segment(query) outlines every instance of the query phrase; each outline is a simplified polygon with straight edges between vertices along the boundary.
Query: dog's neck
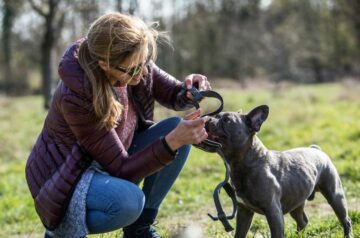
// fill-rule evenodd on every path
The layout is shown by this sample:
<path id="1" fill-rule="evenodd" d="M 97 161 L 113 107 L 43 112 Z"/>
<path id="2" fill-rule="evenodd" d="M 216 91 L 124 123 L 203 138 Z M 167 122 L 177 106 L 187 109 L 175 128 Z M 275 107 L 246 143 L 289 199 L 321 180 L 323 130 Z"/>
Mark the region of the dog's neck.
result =
<path id="1" fill-rule="evenodd" d="M 243 180 L 249 172 L 253 165 L 258 163 L 257 159 L 266 159 L 268 153 L 267 149 L 255 134 L 251 139 L 249 143 L 247 148 L 243 148 L 241 151 L 229 158 L 234 158 L 230 161 L 228 161 L 230 176 L 232 183 L 233 187 L 237 190 L 241 189 L 243 185 Z M 240 191 L 236 191 L 237 194 Z"/>
<path id="2" fill-rule="evenodd" d="M 227 160 L 231 167 L 235 168 L 236 167 L 243 165 L 243 164 L 248 162 L 248 160 L 252 160 L 254 158 L 264 158 L 264 156 L 266 156 L 268 150 L 267 149 L 256 135 L 254 135 L 254 136 L 250 138 L 240 150 L 229 152 L 231 153 L 224 153 L 225 158 L 232 158 L 231 160 Z"/>
<path id="3" fill-rule="evenodd" d="M 255 135 L 253 138 L 252 146 L 251 147 L 249 151 L 247 156 L 251 156 L 251 158 L 265 158 L 263 157 L 267 155 L 268 150 L 264 145 L 260 139 Z"/>

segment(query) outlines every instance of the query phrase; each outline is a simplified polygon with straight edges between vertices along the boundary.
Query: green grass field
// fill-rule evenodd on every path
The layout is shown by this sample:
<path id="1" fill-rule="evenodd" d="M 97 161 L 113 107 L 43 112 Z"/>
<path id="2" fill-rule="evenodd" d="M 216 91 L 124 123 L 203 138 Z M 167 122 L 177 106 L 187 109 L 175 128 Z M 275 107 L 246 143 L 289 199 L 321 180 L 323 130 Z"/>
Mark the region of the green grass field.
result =
<path id="1" fill-rule="evenodd" d="M 225 111 L 240 111 L 247 112 L 257 105 L 266 104 L 270 106 L 270 115 L 258 135 L 269 149 L 282 150 L 298 146 L 318 145 L 330 155 L 341 176 L 347 199 L 353 226 L 354 237 L 360 237 L 360 83 L 349 82 L 345 83 L 300 86 L 282 85 L 260 89 L 254 87 L 247 89 L 232 87 L 228 89 L 217 89 L 223 95 L 225 103 Z M 41 129 L 46 112 L 41 108 L 42 102 L 40 97 L 33 97 L 0 98 L 0 233 L 0 237 L 41 237 L 43 232 L 42 226 L 34 211 L 33 203 L 25 181 L 24 170 L 27 157 Z M 186 165 L 175 185 L 164 202 L 159 215 L 158 230 L 163 237 L 169 237 L 174 231 L 195 223 L 200 225 L 206 237 L 231 238 L 234 233 L 226 233 L 220 223 L 211 221 L 207 213 L 216 214 L 212 198 L 213 189 L 224 177 L 224 167 L 222 161 L 216 154 L 208 154 L 194 148 Z M 335 215 L 319 192 L 314 201 L 307 203 L 305 210 L 309 218 L 309 225 L 299 237 L 342 237 L 342 229 Z M 264 217 L 256 215 L 248 237 L 271 237 Z M 290 216 L 285 215 L 286 237 L 296 237 L 296 226 Z M 170 115 L 184 115 L 157 108 L 156 113 L 157 120 Z M 209 99 L 202 103 L 205 110 L 216 107 L 216 102 Z M 119 237 L 122 233 L 118 231 L 100 236 L 91 235 L 90 237 Z M 231 209 L 229 199 L 223 196 L 229 212 Z"/>

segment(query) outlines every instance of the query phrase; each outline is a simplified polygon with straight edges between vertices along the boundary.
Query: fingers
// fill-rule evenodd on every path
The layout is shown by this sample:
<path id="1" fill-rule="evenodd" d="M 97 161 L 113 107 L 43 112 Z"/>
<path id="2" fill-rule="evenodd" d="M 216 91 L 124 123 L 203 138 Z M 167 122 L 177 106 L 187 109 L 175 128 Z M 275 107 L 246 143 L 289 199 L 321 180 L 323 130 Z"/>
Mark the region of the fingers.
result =
<path id="1" fill-rule="evenodd" d="M 195 111 L 188 114 L 184 116 L 184 120 L 193 120 L 197 118 L 201 115 L 201 110 L 200 108 Z"/>
<path id="2" fill-rule="evenodd" d="M 185 84 L 187 89 L 189 89 L 194 85 L 192 84 L 197 83 L 199 86 L 198 90 L 211 90 L 211 86 L 206 76 L 199 74 L 189 74 L 185 79 Z M 187 97 L 192 98 L 191 94 L 189 93 L 188 92 Z"/>
<path id="3" fill-rule="evenodd" d="M 206 130 L 204 129 L 206 128 L 203 128 L 202 133 L 201 133 L 199 138 L 200 140 L 198 143 L 202 142 L 203 140 L 207 139 L 208 135 Z"/>
<path id="4" fill-rule="evenodd" d="M 208 135 L 205 129 L 206 128 L 201 128 L 200 130 L 194 131 L 195 136 L 194 137 L 194 144 L 198 144 L 202 142 L 203 140 L 207 139 Z"/>
<path id="5" fill-rule="evenodd" d="M 185 85 L 187 89 L 191 89 L 191 88 L 193 84 L 193 74 L 189 75 L 185 78 Z"/>
<path id="6" fill-rule="evenodd" d="M 192 127 L 204 127 L 206 122 L 208 119 L 208 117 L 202 117 L 204 118 L 200 118 L 194 119 L 190 121 L 188 121 L 188 125 Z"/>
<path id="7" fill-rule="evenodd" d="M 206 82 L 206 89 L 204 90 L 211 90 L 212 88 L 209 81 L 206 80 L 205 84 Z"/>
<path id="8" fill-rule="evenodd" d="M 180 145 L 187 144 L 197 144 L 201 142 L 206 139 L 208 135 L 205 128 L 205 124 L 209 117 L 200 117 L 201 110 L 197 108 L 197 110 L 186 115 L 179 125 L 175 128 L 174 132 L 177 136 L 174 137 L 178 139 L 177 140 L 181 141 Z"/>
<path id="9" fill-rule="evenodd" d="M 201 107 L 193 112 L 189 113 L 190 114 L 185 115 L 183 119 L 191 122 L 188 123 L 188 124 L 195 127 L 206 123 L 209 119 L 209 117 L 207 116 L 200 118 L 201 112 Z"/>
<path id="10" fill-rule="evenodd" d="M 201 75 L 197 75 L 194 79 L 193 81 L 196 82 L 198 82 L 199 86 L 199 90 L 201 91 L 202 90 L 206 90 L 206 84 L 207 80 L 206 76 Z"/>
<path id="11" fill-rule="evenodd" d="M 191 100 L 193 100 L 193 98 L 192 94 L 188 91 L 186 93 L 186 97 L 190 99 Z"/>

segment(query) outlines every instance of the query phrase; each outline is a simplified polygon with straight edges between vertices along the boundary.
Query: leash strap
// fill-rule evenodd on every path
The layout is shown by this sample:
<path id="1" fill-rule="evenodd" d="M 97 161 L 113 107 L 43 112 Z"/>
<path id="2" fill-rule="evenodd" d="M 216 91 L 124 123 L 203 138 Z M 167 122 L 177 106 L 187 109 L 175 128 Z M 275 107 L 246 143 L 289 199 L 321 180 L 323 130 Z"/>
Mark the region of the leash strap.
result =
<path id="1" fill-rule="evenodd" d="M 218 185 L 214 190 L 213 195 L 213 197 L 215 205 L 218 215 L 219 216 L 215 217 L 210 214 L 207 215 L 213 220 L 216 221 L 216 220 L 220 220 L 224 227 L 226 232 L 229 232 L 235 229 L 231 226 L 228 220 L 230 220 L 234 218 L 236 214 L 237 210 L 237 203 L 234 189 L 233 188 L 229 182 L 230 176 L 229 169 L 225 161 L 224 156 L 220 148 L 217 152 L 221 157 L 224 161 L 225 169 L 226 167 L 225 175 L 225 179 L 220 183 Z M 220 197 L 221 188 L 224 188 L 225 191 L 230 198 L 231 198 L 233 206 L 233 211 L 231 215 L 227 216 L 224 211 L 221 204 Z"/>
<path id="2" fill-rule="evenodd" d="M 234 230 L 232 226 L 230 224 L 228 220 L 233 219 L 235 216 L 237 209 L 235 195 L 234 191 L 229 182 L 225 179 L 223 182 L 219 183 L 217 187 L 215 189 L 213 195 L 215 206 L 218 212 L 217 217 L 212 216 L 209 212 L 208 215 L 211 219 L 215 221 L 220 220 L 224 227 L 227 232 Z M 219 195 L 220 195 L 221 188 L 225 188 L 224 189 L 228 195 L 232 200 L 233 204 L 233 211 L 231 215 L 229 216 L 226 215 L 222 207 Z M 228 174 L 228 171 L 226 171 L 226 174 Z"/>
<path id="3" fill-rule="evenodd" d="M 237 211 L 237 205 L 235 193 L 232 186 L 229 182 L 230 176 L 228 167 L 225 161 L 225 158 L 222 152 L 220 143 L 206 139 L 199 145 L 194 145 L 194 146 L 207 152 L 216 153 L 220 155 L 224 162 L 226 170 L 225 175 L 225 179 L 214 188 L 213 197 L 216 209 L 218 214 L 217 217 L 207 214 L 211 219 L 215 221 L 220 220 L 224 227 L 227 232 L 232 231 L 233 229 L 228 220 L 234 218 Z M 205 91 L 200 91 L 194 86 L 189 90 L 184 86 L 182 90 L 186 90 L 181 93 L 186 93 L 187 90 L 192 94 L 193 100 L 188 101 L 197 109 L 200 107 L 199 102 L 205 97 L 212 97 L 217 99 L 220 101 L 220 105 L 218 109 L 212 112 L 202 115 L 201 117 L 209 116 L 213 116 L 219 113 L 223 110 L 223 99 L 220 94 L 214 91 L 209 90 Z M 222 207 L 219 195 L 222 188 L 223 188 L 231 199 L 233 204 L 233 211 L 231 215 L 227 216 L 224 211 Z"/>
<path id="4" fill-rule="evenodd" d="M 193 97 L 193 100 L 189 100 L 189 104 L 190 102 L 196 109 L 200 108 L 199 102 L 204 98 L 206 97 L 215 98 L 219 100 L 220 101 L 220 105 L 219 108 L 212 112 L 203 115 L 200 117 L 211 116 L 216 115 L 217 114 L 223 110 L 223 100 L 222 96 L 218 93 L 210 90 L 200 91 L 194 86 L 190 89 L 188 89 L 184 86 L 183 85 L 182 93 L 186 93 L 186 91 L 189 91 Z"/>
<path id="5" fill-rule="evenodd" d="M 222 152 L 221 148 L 221 144 L 210 140 L 205 140 L 199 145 L 193 145 L 196 147 L 207 152 L 211 152 L 212 153 L 217 152 L 221 157 L 224 161 L 225 169 L 226 167 L 225 175 L 225 179 L 214 188 L 213 197 L 215 205 L 217 212 L 217 216 L 214 216 L 209 213 L 208 212 L 208 216 L 214 221 L 220 220 L 224 227 L 227 232 L 234 230 L 230 224 L 228 220 L 230 220 L 234 218 L 236 214 L 237 210 L 237 204 L 235 192 L 233 188 L 229 182 L 230 177 L 229 173 L 229 169 L 225 161 L 225 158 Z M 232 201 L 233 207 L 233 211 L 231 215 L 226 215 L 222 207 L 220 197 L 220 193 L 222 188 L 223 188 Z"/>

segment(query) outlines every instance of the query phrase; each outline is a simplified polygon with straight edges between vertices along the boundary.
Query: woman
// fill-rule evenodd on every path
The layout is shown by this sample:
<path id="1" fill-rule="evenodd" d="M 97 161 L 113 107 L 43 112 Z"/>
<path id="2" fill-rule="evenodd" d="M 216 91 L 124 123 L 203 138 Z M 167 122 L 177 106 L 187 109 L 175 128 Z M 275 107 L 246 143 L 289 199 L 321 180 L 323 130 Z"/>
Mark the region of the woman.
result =
<path id="1" fill-rule="evenodd" d="M 164 106 L 176 110 L 184 110 L 190 108 L 189 100 L 191 96 L 182 89 L 184 85 L 188 88 L 197 83 L 200 89 L 209 89 L 210 85 L 203 75 L 190 75 L 181 83 L 157 67 L 153 61 L 156 56 L 156 43 L 159 33 L 139 19 L 118 13 L 111 13 L 100 17 L 91 26 L 86 37 L 72 44 L 63 55 L 59 67 L 60 82 L 55 92 L 51 107 L 46 118 L 43 129 L 29 157 L 26 167 L 26 178 L 35 203 L 36 210 L 47 230 L 44 237 L 82 237 L 90 233 L 94 234 L 108 232 L 124 227 L 124 238 L 153 237 L 160 237 L 151 226 L 154 221 L 161 203 L 180 172 L 188 156 L 191 144 L 199 143 L 208 137 L 204 127 L 206 118 L 199 118 L 200 110 L 195 111 L 183 119 L 175 117 L 164 120 L 156 124 L 152 123 L 155 100 Z M 145 177 L 142 190 L 136 185 Z"/>

